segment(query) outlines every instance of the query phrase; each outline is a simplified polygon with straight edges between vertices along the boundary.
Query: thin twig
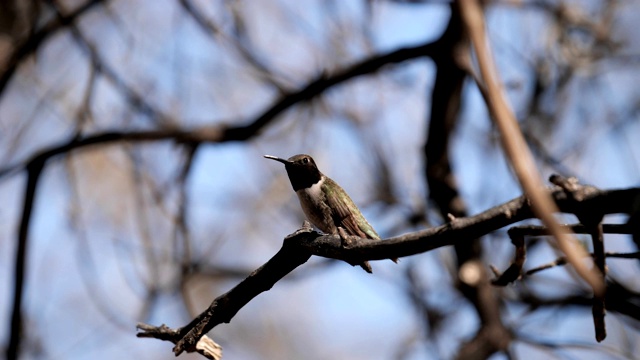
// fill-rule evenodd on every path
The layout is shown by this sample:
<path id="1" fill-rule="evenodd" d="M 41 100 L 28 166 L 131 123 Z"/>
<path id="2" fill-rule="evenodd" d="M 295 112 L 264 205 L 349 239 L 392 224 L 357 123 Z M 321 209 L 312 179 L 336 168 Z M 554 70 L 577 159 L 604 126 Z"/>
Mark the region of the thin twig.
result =
<path id="1" fill-rule="evenodd" d="M 539 272 L 559 266 L 564 266 L 567 262 L 566 257 L 562 256 L 563 257 L 559 257 L 553 261 L 536 267 L 528 270 L 523 275 L 529 276 Z M 603 256 L 607 258 L 630 259 L 640 259 L 640 251 L 635 252 L 626 253 L 614 252 L 605 252 Z M 594 254 L 590 253 L 588 257 L 594 257 Z"/>
<path id="2" fill-rule="evenodd" d="M 43 26 L 31 34 L 25 41 L 17 45 L 15 51 L 11 54 L 7 63 L 4 68 L 0 69 L 0 94 L 2 93 L 20 65 L 26 58 L 35 53 L 46 40 L 51 37 L 59 31 L 80 18 L 86 14 L 96 6 L 104 2 L 101 0 L 89 0 L 67 15 L 60 17 L 53 18 Z"/>
<path id="3" fill-rule="evenodd" d="M 496 267 L 491 267 L 496 277 L 492 282 L 495 286 L 505 286 L 517 280 L 522 274 L 522 270 L 526 257 L 526 249 L 524 241 L 525 236 L 546 236 L 551 235 L 545 226 L 530 225 L 512 227 L 508 230 L 508 234 L 516 248 L 514 259 L 508 269 L 501 273 Z M 633 228 L 628 224 L 603 224 L 603 232 L 609 234 L 632 234 Z M 587 228 L 582 224 L 573 224 L 569 225 L 562 225 L 562 230 L 568 233 L 585 234 L 589 233 Z M 566 264 L 566 257 L 561 257 L 555 261 L 545 265 L 543 269 L 529 270 L 526 275 L 545 269 L 560 265 Z M 626 254 L 612 253 L 606 253 L 608 257 L 622 257 Z M 628 254 L 632 259 L 634 253 Z"/>

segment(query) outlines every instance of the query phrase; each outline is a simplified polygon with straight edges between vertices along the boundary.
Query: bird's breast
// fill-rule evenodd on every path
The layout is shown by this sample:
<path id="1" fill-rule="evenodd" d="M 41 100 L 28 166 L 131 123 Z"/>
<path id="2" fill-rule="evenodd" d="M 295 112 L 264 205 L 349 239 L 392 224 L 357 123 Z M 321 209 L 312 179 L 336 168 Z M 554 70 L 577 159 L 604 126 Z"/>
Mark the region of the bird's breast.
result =
<path id="1" fill-rule="evenodd" d="M 296 193 L 299 199 L 303 211 L 308 220 L 315 226 L 322 231 L 329 234 L 333 234 L 337 232 L 333 219 L 331 215 L 331 210 L 327 204 L 325 195 L 321 189 L 325 179 L 321 179 L 320 181 L 307 188 L 297 190 Z"/>

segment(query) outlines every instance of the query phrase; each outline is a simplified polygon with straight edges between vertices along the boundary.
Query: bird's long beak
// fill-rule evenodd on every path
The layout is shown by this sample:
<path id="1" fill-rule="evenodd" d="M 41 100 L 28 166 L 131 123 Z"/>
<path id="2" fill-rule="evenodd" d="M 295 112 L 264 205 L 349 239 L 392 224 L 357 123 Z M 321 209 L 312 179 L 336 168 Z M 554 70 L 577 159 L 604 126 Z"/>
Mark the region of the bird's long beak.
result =
<path id="1" fill-rule="evenodd" d="M 286 165 L 291 163 L 290 162 L 290 161 L 274 156 L 270 155 L 264 155 L 264 158 L 271 159 L 282 163 Z"/>

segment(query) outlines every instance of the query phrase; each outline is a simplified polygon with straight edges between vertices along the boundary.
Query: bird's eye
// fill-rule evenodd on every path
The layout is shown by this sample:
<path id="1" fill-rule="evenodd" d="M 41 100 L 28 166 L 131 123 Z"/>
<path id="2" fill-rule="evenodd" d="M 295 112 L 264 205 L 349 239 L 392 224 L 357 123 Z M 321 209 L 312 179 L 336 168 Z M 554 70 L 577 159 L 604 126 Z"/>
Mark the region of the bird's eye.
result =
<path id="1" fill-rule="evenodd" d="M 310 161 L 309 160 L 308 158 L 303 158 L 303 163 L 306 164 Z"/>

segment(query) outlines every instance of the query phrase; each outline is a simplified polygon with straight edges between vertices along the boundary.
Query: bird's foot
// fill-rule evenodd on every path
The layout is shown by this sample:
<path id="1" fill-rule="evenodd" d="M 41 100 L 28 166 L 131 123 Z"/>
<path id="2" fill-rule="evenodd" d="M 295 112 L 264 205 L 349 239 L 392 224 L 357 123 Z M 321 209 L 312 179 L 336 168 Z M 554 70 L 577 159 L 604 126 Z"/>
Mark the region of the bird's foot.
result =
<path id="1" fill-rule="evenodd" d="M 344 248 L 349 248 L 353 246 L 354 245 L 354 241 L 353 239 L 357 237 L 355 237 L 347 234 L 343 227 L 338 227 L 338 233 L 341 239 L 341 246 Z"/>
<path id="2" fill-rule="evenodd" d="M 303 223 L 301 228 L 290 234 L 285 237 L 285 240 L 292 238 L 294 238 L 304 233 L 308 233 L 313 232 L 313 228 L 310 223 L 306 220 Z"/>
<path id="3" fill-rule="evenodd" d="M 356 236 L 348 235 L 343 227 L 338 227 L 338 233 L 341 239 L 341 246 L 346 249 L 353 247 L 354 243 L 355 243 L 354 239 L 358 239 L 360 237 Z M 372 273 L 372 269 L 368 261 L 363 261 L 359 262 L 344 260 L 353 266 L 361 266 L 367 273 Z"/>

